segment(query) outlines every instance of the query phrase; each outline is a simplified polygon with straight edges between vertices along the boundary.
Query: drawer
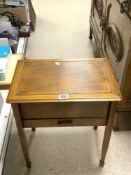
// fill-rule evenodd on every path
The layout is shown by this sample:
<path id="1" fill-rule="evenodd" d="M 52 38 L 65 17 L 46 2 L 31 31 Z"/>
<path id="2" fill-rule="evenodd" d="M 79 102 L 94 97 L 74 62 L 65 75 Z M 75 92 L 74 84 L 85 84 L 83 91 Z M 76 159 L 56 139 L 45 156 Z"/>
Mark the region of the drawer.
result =
<path id="1" fill-rule="evenodd" d="M 106 117 L 108 105 L 108 102 L 52 102 L 48 103 L 27 103 L 21 104 L 19 105 L 21 113 L 22 113 L 22 119 L 38 119 L 59 118 L 78 118 L 83 117 L 81 118 L 88 117 Z"/>
<path id="2" fill-rule="evenodd" d="M 69 118 L 63 119 L 38 119 L 32 120 L 34 119 L 28 120 L 22 120 L 22 123 L 24 128 L 39 127 L 55 127 L 72 126 L 103 126 L 107 125 L 107 118 L 103 118 L 101 117 L 99 118 L 81 118 L 73 119 Z"/>

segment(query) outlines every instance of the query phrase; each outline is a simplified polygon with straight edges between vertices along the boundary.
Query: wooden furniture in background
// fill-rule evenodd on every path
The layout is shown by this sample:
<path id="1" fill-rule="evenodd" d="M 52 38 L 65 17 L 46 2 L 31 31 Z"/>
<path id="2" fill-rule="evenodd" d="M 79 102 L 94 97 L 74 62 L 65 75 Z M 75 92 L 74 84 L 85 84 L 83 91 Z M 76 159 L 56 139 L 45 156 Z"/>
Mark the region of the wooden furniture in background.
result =
<path id="1" fill-rule="evenodd" d="M 90 21 L 90 34 L 89 38 L 92 39 L 92 33 L 93 35 L 96 43 L 101 57 L 105 57 L 109 59 L 114 71 L 120 87 L 123 97 L 123 101 L 119 103 L 117 110 L 115 123 L 114 126 L 115 129 L 131 129 L 131 94 L 131 39 L 131 1 L 123 0 L 92 0 L 91 14 Z"/>
<path id="2" fill-rule="evenodd" d="M 8 96 L 7 100 L 12 106 L 16 123 L 21 145 L 25 158 L 27 167 L 30 168 L 31 164 L 29 157 L 25 136 L 23 128 L 29 128 L 42 127 L 53 126 L 51 127 L 60 126 L 106 126 L 105 131 L 103 143 L 101 156 L 100 165 L 103 166 L 110 138 L 115 115 L 116 110 L 117 102 L 121 100 L 121 95 L 115 78 L 111 68 L 106 58 L 101 58 L 99 59 L 94 59 L 54 60 L 22 60 L 18 61 L 16 70 L 10 90 Z"/>

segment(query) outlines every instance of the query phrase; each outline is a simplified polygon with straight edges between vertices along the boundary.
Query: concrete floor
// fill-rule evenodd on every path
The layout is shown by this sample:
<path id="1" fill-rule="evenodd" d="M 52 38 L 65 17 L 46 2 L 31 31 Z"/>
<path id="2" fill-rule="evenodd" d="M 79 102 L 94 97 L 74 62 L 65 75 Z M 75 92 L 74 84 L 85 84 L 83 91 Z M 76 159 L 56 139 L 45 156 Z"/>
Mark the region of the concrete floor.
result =
<path id="1" fill-rule="evenodd" d="M 26 169 L 24 160 L 19 141 L 15 123 L 13 125 L 7 153 L 3 175 L 130 175 L 131 169 L 131 138 L 130 140 L 131 131 L 121 132 L 113 132 L 112 135 L 110 144 L 106 159 L 106 164 L 102 169 L 99 165 L 99 161 L 101 152 L 101 147 L 104 130 L 104 127 L 99 127 L 96 132 L 92 127 L 83 127 L 51 128 L 37 129 L 34 134 L 29 128 L 25 130 L 26 133 L 30 156 L 32 161 L 32 167 L 30 170 Z M 28 58 L 73 58 L 96 57 L 98 56 L 94 41 L 88 40 L 89 30 L 90 0 L 33 0 L 33 2 L 37 16 L 37 26 L 36 31 L 32 34 L 28 44 L 27 55 Z"/>

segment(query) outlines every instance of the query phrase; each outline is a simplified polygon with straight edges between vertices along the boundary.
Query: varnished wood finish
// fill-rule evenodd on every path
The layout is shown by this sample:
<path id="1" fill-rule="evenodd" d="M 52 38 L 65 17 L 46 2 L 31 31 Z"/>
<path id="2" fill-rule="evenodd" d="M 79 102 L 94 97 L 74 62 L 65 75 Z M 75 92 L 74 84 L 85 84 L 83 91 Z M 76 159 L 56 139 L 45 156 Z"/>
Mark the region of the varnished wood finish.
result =
<path id="1" fill-rule="evenodd" d="M 23 128 L 21 121 L 21 116 L 19 108 L 19 105 L 17 104 L 12 104 L 13 113 L 15 118 L 17 129 L 19 137 L 19 138 L 21 145 L 22 149 L 26 162 L 27 167 L 30 168 L 31 168 L 31 162 L 29 158 L 28 150 L 27 148 L 26 139 Z"/>
<path id="2" fill-rule="evenodd" d="M 119 89 L 117 85 L 116 80 L 111 68 L 108 63 L 107 59 L 103 58 L 99 59 L 65 60 L 36 60 L 38 61 L 32 60 L 22 60 L 18 62 L 15 76 L 12 84 L 10 90 L 7 101 L 11 103 L 36 102 L 60 102 L 59 95 L 62 94 L 69 94 L 69 98 L 65 99 L 64 102 L 73 101 L 108 101 L 118 101 L 121 99 Z"/>
<path id="3" fill-rule="evenodd" d="M 66 102 L 68 103 L 62 102 L 58 103 L 54 102 L 45 102 L 43 106 L 43 103 L 25 103 L 20 105 L 20 108 L 22 112 L 22 119 L 32 119 L 55 118 L 64 118 L 65 116 L 69 118 L 80 118 L 93 117 L 97 118 L 102 117 L 106 117 L 107 110 L 108 104 L 107 102 L 101 103 L 103 102 L 82 102 L 84 103 L 78 102 Z M 93 111 L 97 111 L 97 113 L 95 112 Z M 69 116 L 68 114 L 69 111 Z M 36 115 L 37 113 L 37 117 Z M 93 109 L 95 110 L 92 110 Z"/>
<path id="4" fill-rule="evenodd" d="M 102 151 L 101 162 L 104 162 L 105 157 L 107 150 L 110 138 L 112 126 L 112 123 L 114 119 L 114 108 L 110 108 L 110 104 L 115 103 L 121 100 L 121 94 L 114 75 L 112 70 L 108 62 L 105 58 L 96 59 L 92 59 L 54 60 L 23 60 L 18 62 L 15 74 L 8 96 L 7 101 L 12 104 L 13 109 L 17 125 L 19 137 L 20 137 L 22 149 L 27 163 L 27 168 L 30 165 L 23 128 L 27 128 L 65 126 L 107 126 L 105 133 Z M 64 99 L 59 98 L 61 94 L 66 94 Z"/>
<path id="5" fill-rule="evenodd" d="M 79 118 L 73 119 L 67 118 L 65 115 L 65 118 L 59 119 L 58 118 L 54 119 L 38 119 L 34 120 L 32 119 L 22 120 L 23 127 L 27 128 L 36 127 L 48 127 L 65 126 L 92 126 L 96 125 L 101 126 L 105 126 L 107 123 L 107 118 L 102 118 L 104 117 L 98 118 Z"/>

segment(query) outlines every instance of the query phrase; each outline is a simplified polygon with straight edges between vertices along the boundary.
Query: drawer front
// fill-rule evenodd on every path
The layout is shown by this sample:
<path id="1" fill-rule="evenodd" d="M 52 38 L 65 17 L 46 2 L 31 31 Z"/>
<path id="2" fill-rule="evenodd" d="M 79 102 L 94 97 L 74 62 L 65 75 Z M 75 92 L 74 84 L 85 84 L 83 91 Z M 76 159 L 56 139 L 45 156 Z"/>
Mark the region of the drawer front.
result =
<path id="1" fill-rule="evenodd" d="M 22 119 L 39 119 L 58 118 L 78 118 L 83 117 L 81 118 L 88 117 L 106 117 L 107 113 L 108 103 L 106 102 L 87 102 L 56 102 L 53 103 L 30 103 L 20 104 L 20 110 L 22 114 Z"/>
<path id="2" fill-rule="evenodd" d="M 22 123 L 24 128 L 39 127 L 55 127 L 72 126 L 103 126 L 107 125 L 107 118 L 85 118 L 73 119 L 69 119 L 65 118 L 67 119 L 40 119 L 32 120 L 34 119 L 28 120 L 22 120 Z"/>

